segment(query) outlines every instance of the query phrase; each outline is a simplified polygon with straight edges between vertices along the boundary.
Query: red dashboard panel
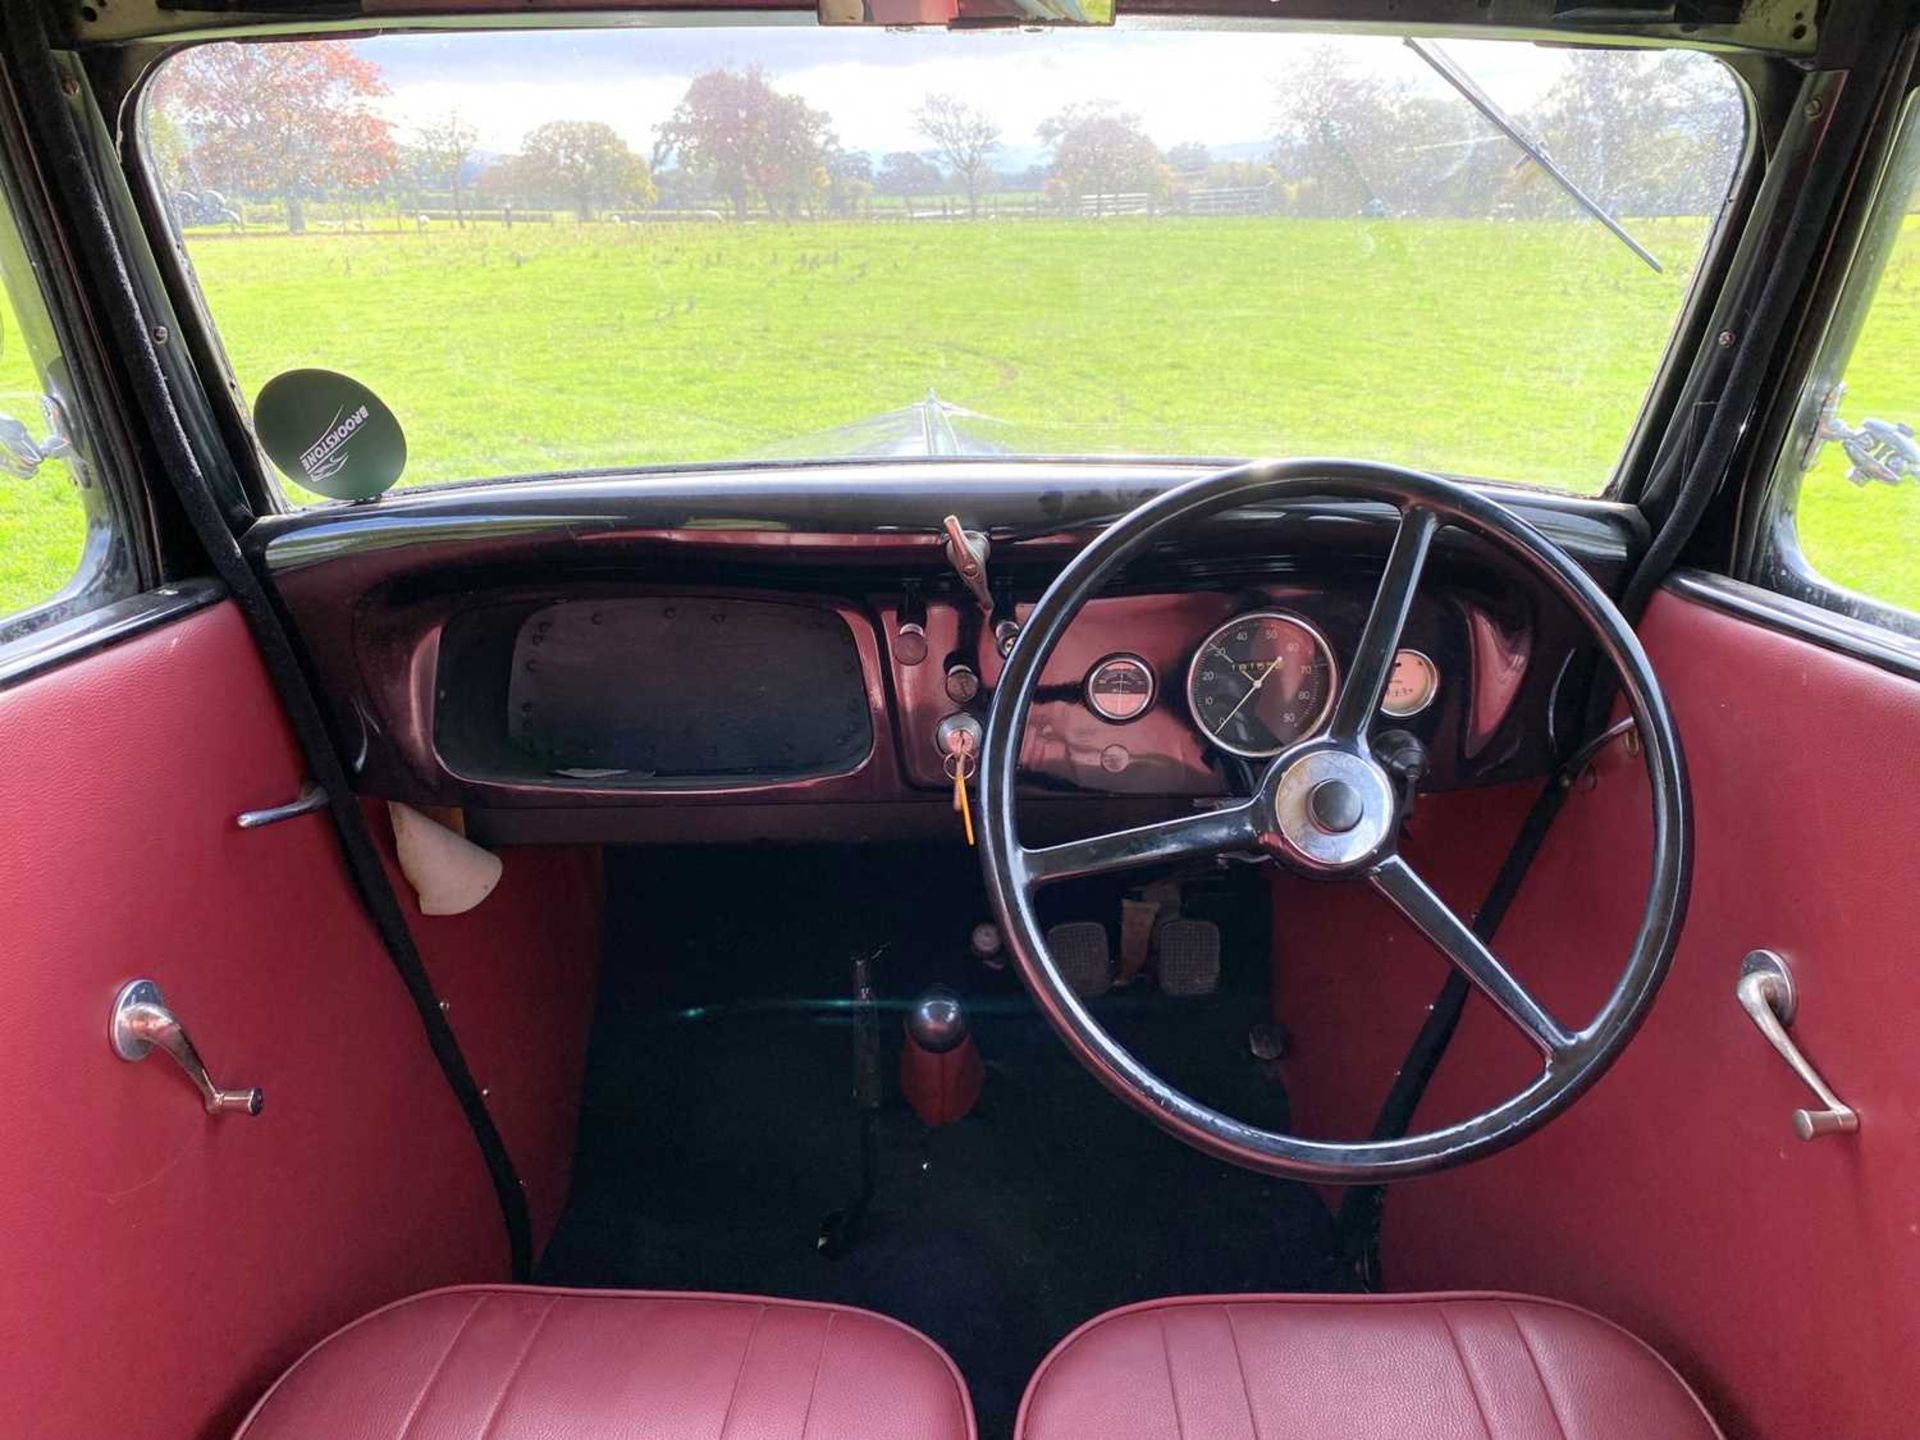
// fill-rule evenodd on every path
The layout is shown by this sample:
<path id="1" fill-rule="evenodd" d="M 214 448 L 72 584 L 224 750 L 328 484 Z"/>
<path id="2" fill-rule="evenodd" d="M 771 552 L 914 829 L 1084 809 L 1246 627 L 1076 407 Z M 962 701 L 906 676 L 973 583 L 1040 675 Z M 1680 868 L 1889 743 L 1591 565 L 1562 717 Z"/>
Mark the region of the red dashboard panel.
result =
<path id="1" fill-rule="evenodd" d="M 948 518 L 991 537 L 988 587 L 1002 608 L 1031 603 L 1106 523 L 1205 467 L 1001 461 L 887 462 L 638 476 L 588 476 L 520 485 L 389 494 L 376 505 L 325 508 L 262 520 L 245 538 L 295 624 L 344 751 L 359 758 L 364 793 L 416 803 L 464 806 L 487 840 L 598 841 L 761 836 L 878 839 L 944 828 L 946 786 L 932 729 L 950 708 L 944 662 L 959 649 L 990 688 L 997 662 L 980 640 L 977 609 L 942 550 Z M 683 773 L 664 785 L 510 770 L 435 749 L 440 712 L 469 697 L 449 694 L 446 645 L 465 613 L 521 603 L 530 610 L 579 597 L 678 595 L 737 598 L 832 610 L 847 621 L 858 648 L 872 721 L 873 749 L 863 764 L 756 774 L 741 766 L 713 785 Z M 1203 751 L 1183 712 L 1185 665 L 1214 620 L 1269 606 L 1301 612 L 1343 656 L 1355 639 L 1395 528 L 1389 506 L 1311 500 L 1220 514 L 1134 562 L 1075 632 L 1039 699 L 1029 768 L 1032 811 L 1107 829 L 1152 818 L 1219 789 L 1231 768 Z M 1471 786 L 1542 773 L 1553 684 L 1577 635 L 1554 601 L 1497 550 L 1452 530 L 1441 535 L 1408 641 L 1437 661 L 1448 680 L 1428 731 L 1435 784 Z M 1645 535 L 1637 511 L 1607 503 L 1515 491 L 1504 498 L 1610 584 Z M 1109 652 L 1141 653 L 1158 673 L 1160 703 L 1133 724 L 1112 725 L 1078 704 L 1087 664 Z M 1493 651 L 1468 637 L 1471 614 L 1531 643 L 1504 688 L 1480 683 Z M 929 628 L 926 659 L 897 666 L 896 621 L 903 607 L 919 610 Z M 653 657 L 629 653 L 620 663 L 644 668 Z M 494 711 L 505 734 L 506 685 Z M 646 770 L 617 763 L 558 768 Z M 1464 745 L 1470 703 L 1476 743 Z"/>
<path id="2" fill-rule="evenodd" d="M 1036 780 L 1092 793 L 1163 795 L 1218 795 L 1223 783 L 1186 711 L 1183 693 L 1187 666 L 1198 640 L 1240 608 L 1231 595 L 1211 591 L 1183 594 L 1116 597 L 1093 600 L 1067 634 L 1044 672 L 1041 692 L 1030 714 L 1022 765 Z M 999 680 L 1000 656 L 976 613 L 936 604 L 926 614 L 927 657 L 918 664 L 903 664 L 896 642 L 891 663 L 903 743 L 900 751 L 910 784 L 940 788 L 945 783 L 934 735 L 940 719 L 959 708 L 945 687 L 948 659 L 965 663 L 981 678 L 982 692 L 969 709 L 984 722 L 991 688 Z M 1151 666 L 1159 680 L 1153 705 L 1137 719 L 1123 723 L 1105 721 L 1086 706 L 1081 692 L 1084 679 L 1097 661 L 1116 652 L 1137 655 Z M 885 633 L 897 637 L 899 614 L 891 604 L 882 604 L 878 611 Z"/>

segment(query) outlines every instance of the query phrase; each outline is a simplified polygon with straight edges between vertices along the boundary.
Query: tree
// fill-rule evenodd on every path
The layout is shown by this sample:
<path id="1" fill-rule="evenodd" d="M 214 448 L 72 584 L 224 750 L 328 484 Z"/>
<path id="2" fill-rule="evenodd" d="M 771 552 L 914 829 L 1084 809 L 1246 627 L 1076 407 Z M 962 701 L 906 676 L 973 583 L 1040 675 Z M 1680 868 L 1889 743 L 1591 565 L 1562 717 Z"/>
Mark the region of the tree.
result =
<path id="1" fill-rule="evenodd" d="M 1170 148 L 1166 155 L 1166 162 L 1178 175 L 1197 177 L 1205 175 L 1211 163 L 1211 156 L 1207 146 L 1197 142 L 1187 142 Z"/>
<path id="2" fill-rule="evenodd" d="M 1002 189 L 1023 192 L 1042 192 L 1047 188 L 1051 172 L 1051 166 L 1043 163 L 1028 166 L 1017 172 L 1002 172 L 998 178 L 998 182 Z"/>
<path id="3" fill-rule="evenodd" d="M 1528 119 L 1557 161 L 1607 208 L 1644 213 L 1715 213 L 1724 199 L 1724 182 L 1733 173 L 1742 131 L 1738 93 L 1717 66 L 1700 64 L 1686 52 L 1584 51 L 1570 55 L 1565 69 Z"/>
<path id="4" fill-rule="evenodd" d="M 170 190 L 186 183 L 189 176 L 189 144 L 176 116 L 156 106 L 148 109 L 146 116 L 146 144 L 155 171 L 163 185 Z"/>
<path id="5" fill-rule="evenodd" d="M 477 142 L 477 131 L 456 112 L 451 112 L 440 120 L 419 128 L 412 148 L 425 179 L 449 185 L 456 225 L 464 226 L 463 191 L 466 167 Z"/>
<path id="6" fill-rule="evenodd" d="M 921 155 L 911 152 L 893 152 L 884 157 L 875 178 L 875 186 L 880 193 L 902 196 L 929 195 L 940 190 L 944 183 L 944 175 L 938 166 Z"/>
<path id="7" fill-rule="evenodd" d="M 1404 81 L 1390 80 L 1378 65 L 1356 63 L 1350 52 L 1325 43 L 1307 53 L 1278 86 L 1277 137 L 1271 158 L 1278 172 L 1295 183 L 1308 212 L 1332 216 L 1358 215 L 1388 209 L 1389 174 L 1406 163 L 1408 128 L 1403 122 Z"/>
<path id="8" fill-rule="evenodd" d="M 1042 123 L 1038 137 L 1052 148 L 1054 173 L 1069 197 L 1095 196 L 1097 209 L 1104 197 L 1124 192 L 1166 193 L 1171 178 L 1152 140 L 1144 133 L 1139 116 L 1101 104 L 1074 104 Z"/>
<path id="9" fill-rule="evenodd" d="M 305 230 L 304 201 L 331 192 L 370 189 L 392 174 L 399 158 L 390 123 L 373 111 L 370 101 L 388 92 L 377 65 L 359 55 L 347 41 L 315 41 L 255 45 L 219 44 L 191 49 L 162 71 L 156 104 L 187 136 L 189 161 L 205 183 L 284 202 L 290 232 Z"/>
<path id="10" fill-rule="evenodd" d="M 1201 177 L 1205 185 L 1212 188 L 1257 188 L 1274 184 L 1278 178 L 1273 168 L 1265 163 L 1250 161 L 1226 161 L 1209 164 Z"/>
<path id="11" fill-rule="evenodd" d="M 696 76 L 672 116 L 657 133 L 653 168 L 662 168 L 671 157 L 690 175 L 702 178 L 731 202 L 736 219 L 746 219 L 752 198 L 792 215 L 818 192 L 817 179 L 834 144 L 829 118 L 796 97 L 776 92 L 758 67 L 741 72 L 718 68 Z"/>
<path id="12" fill-rule="evenodd" d="M 646 164 L 607 123 L 595 121 L 547 121 L 527 134 L 512 169 L 521 186 L 568 198 L 582 221 L 591 220 L 597 205 L 651 205 L 658 196 Z"/>
<path id="13" fill-rule="evenodd" d="M 834 177 L 871 183 L 874 178 L 873 165 L 870 155 L 863 151 L 846 151 L 835 146 L 829 152 L 826 158 L 827 169 Z"/>
<path id="14" fill-rule="evenodd" d="M 867 152 L 848 152 L 835 146 L 826 157 L 825 168 L 829 183 L 827 200 L 831 209 L 840 214 L 855 214 L 865 209 L 875 188 L 872 161 Z"/>
<path id="15" fill-rule="evenodd" d="M 1393 137 L 1376 136 L 1363 164 L 1370 168 L 1375 183 L 1391 213 L 1417 216 L 1486 217 L 1495 212 L 1521 151 L 1457 93 L 1398 93 L 1391 99 Z"/>
<path id="16" fill-rule="evenodd" d="M 990 162 L 1000 143 L 1000 132 L 983 113 L 959 97 L 943 94 L 931 94 L 916 112 L 917 129 L 930 141 L 964 187 L 970 217 L 977 217 L 979 196 L 985 181 L 991 177 Z"/>

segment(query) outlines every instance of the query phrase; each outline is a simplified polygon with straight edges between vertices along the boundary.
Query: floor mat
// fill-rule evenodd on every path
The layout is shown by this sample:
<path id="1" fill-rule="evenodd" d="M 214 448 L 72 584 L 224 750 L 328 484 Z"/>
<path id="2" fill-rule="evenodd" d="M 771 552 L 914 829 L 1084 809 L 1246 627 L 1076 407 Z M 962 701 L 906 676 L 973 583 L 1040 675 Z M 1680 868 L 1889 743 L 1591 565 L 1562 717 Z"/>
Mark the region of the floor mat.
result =
<path id="1" fill-rule="evenodd" d="M 1073 1062 L 1009 975 L 989 972 L 966 952 L 966 935 L 984 907 L 971 855 L 958 849 L 766 849 L 610 852 L 607 972 L 591 1058 L 572 1202 L 540 1266 L 545 1283 L 741 1291 L 839 1301 L 879 1310 L 924 1330 L 951 1353 L 972 1386 L 984 1436 L 1008 1436 L 1024 1382 L 1050 1346 L 1079 1322 L 1117 1304 L 1179 1292 L 1338 1289 L 1327 1211 L 1310 1190 L 1224 1167 L 1173 1142 L 1107 1095 Z M 1174 1000 L 1137 989 L 1101 1002 L 1100 1017 L 1171 1078 L 1257 1122 L 1280 1123 L 1285 1103 L 1246 1053 L 1246 1028 L 1265 1003 L 1248 960 L 1245 985 L 1208 1000 Z M 929 1132 L 896 1096 L 901 1015 L 908 998 L 936 980 L 963 993 L 989 1073 L 980 1104 L 962 1123 Z M 861 1183 L 861 1121 L 852 1103 L 858 1017 L 849 1003 L 853 959 L 875 954 L 886 1097 L 878 1118 L 878 1179 L 872 1207 L 848 1250 L 829 1257 L 818 1248 L 822 1218 L 850 1203 Z M 1063 902 L 1097 918 L 1119 902 L 1095 887 Z M 1241 937 L 1264 971 L 1264 939 Z"/>

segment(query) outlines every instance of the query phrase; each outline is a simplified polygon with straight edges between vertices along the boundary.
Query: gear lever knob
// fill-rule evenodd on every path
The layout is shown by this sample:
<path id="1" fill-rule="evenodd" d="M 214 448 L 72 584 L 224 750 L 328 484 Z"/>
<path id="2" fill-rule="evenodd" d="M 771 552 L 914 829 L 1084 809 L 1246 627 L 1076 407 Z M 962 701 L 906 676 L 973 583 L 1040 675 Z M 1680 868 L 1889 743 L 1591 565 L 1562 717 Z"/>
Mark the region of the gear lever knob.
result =
<path id="1" fill-rule="evenodd" d="M 901 1089 L 904 1097 L 921 1121 L 929 1127 L 951 1124 L 967 1116 L 978 1098 L 984 1081 L 984 1063 L 972 1039 L 960 996 L 943 986 L 936 986 L 917 997 L 907 1012 L 901 1056 Z"/>
<path id="2" fill-rule="evenodd" d="M 969 1026 L 959 995 L 946 987 L 935 986 L 920 996 L 909 1009 L 906 1022 L 908 1031 L 915 1043 L 933 1054 L 944 1054 L 960 1046 L 968 1038 Z"/>

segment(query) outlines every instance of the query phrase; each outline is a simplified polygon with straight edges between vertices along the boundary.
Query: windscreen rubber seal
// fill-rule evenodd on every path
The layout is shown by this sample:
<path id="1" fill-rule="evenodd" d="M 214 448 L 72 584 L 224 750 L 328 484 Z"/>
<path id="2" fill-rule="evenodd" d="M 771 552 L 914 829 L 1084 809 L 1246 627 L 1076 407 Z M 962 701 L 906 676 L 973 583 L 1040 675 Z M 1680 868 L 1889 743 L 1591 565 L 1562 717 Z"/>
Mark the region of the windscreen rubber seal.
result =
<path id="1" fill-rule="evenodd" d="M 248 625 L 315 781 L 324 788 L 347 870 L 418 1013 L 426 1038 L 481 1150 L 506 1225 L 513 1279 L 530 1279 L 533 1258 L 530 1215 L 524 1186 L 435 992 L 352 784 L 284 623 L 260 577 L 248 563 L 215 498 L 210 480 L 184 430 L 114 232 L 110 210 L 70 105 L 91 103 L 83 86 L 74 96 L 56 64 L 38 5 L 3 5 L 0 16 L 14 114 L 41 159 L 43 179 L 72 251 L 72 259 L 118 356 L 131 400 L 192 529 Z"/>

